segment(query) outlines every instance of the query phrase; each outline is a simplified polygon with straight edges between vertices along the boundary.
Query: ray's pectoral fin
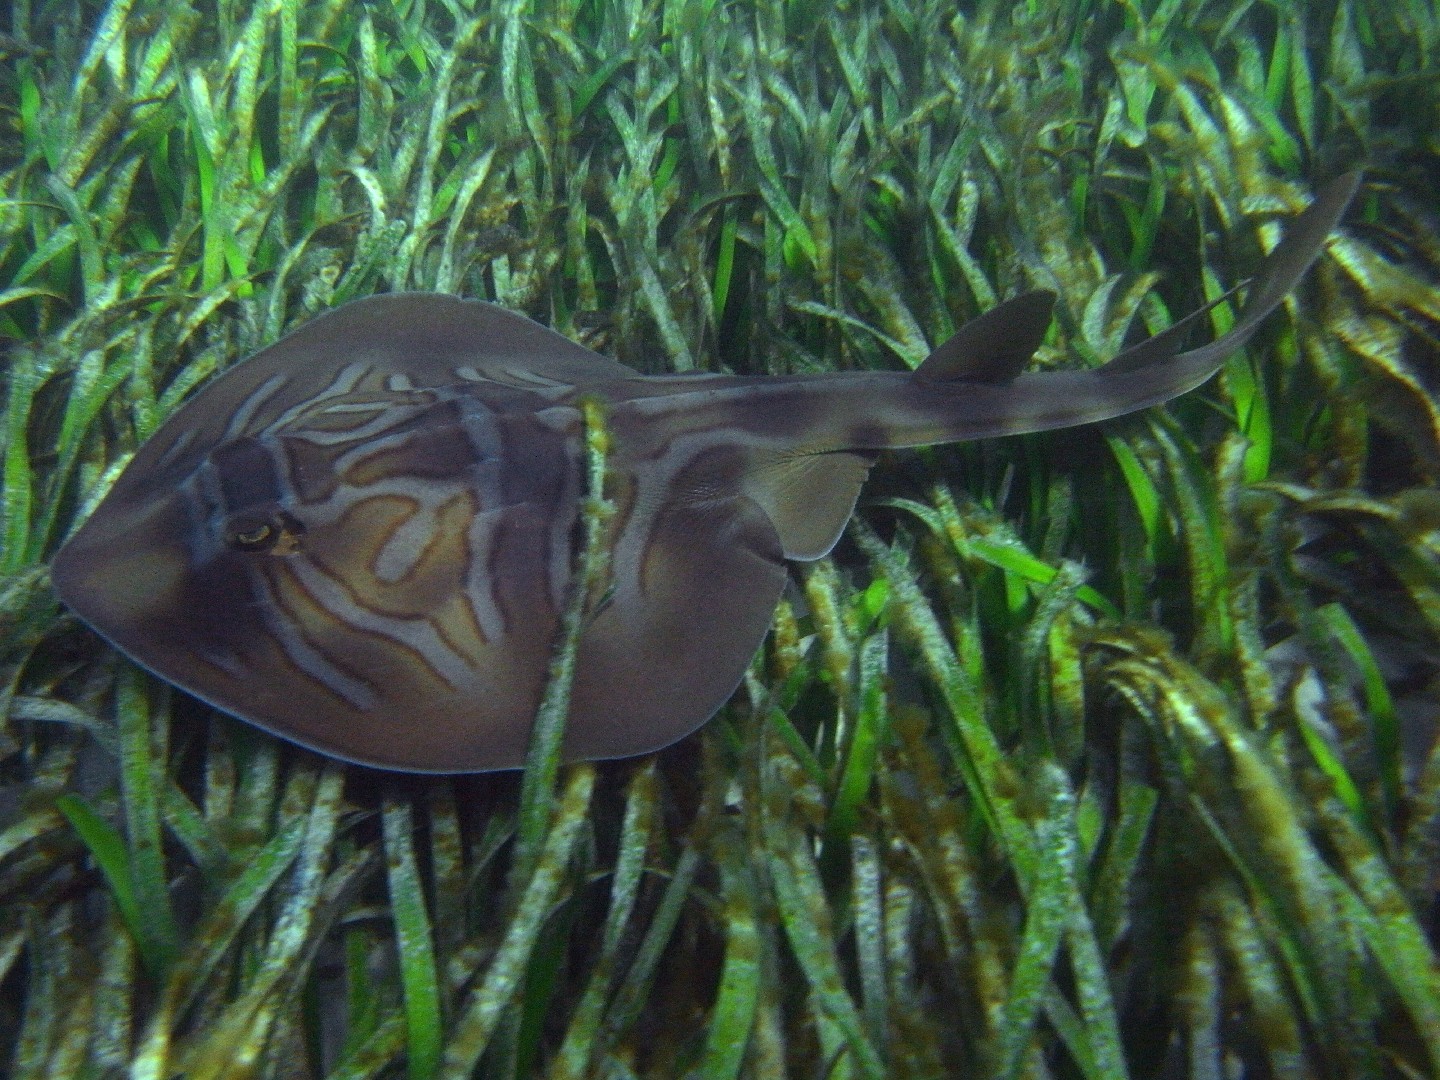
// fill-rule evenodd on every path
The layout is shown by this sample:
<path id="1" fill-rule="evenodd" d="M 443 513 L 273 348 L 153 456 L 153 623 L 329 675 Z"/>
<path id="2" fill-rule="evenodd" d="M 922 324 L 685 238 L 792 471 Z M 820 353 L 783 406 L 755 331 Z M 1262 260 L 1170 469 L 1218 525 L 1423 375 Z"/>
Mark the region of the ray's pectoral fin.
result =
<path id="1" fill-rule="evenodd" d="M 565 752 L 569 760 L 624 757 L 660 749 L 694 730 L 718 710 L 738 684 L 770 624 L 786 578 L 780 539 L 764 510 L 745 494 L 714 495 L 692 482 L 658 510 L 635 566 L 616 565 L 613 597 L 585 631 L 577 663 Z"/>

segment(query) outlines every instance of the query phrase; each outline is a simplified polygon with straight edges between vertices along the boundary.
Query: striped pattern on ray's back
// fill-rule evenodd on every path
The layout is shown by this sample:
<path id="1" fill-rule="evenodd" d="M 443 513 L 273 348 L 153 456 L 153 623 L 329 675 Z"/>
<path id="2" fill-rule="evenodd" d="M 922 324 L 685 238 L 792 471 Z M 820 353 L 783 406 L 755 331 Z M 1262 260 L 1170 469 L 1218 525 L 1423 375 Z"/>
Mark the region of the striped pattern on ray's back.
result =
<path id="1" fill-rule="evenodd" d="M 581 634 L 564 749 L 569 760 L 618 757 L 659 749 L 702 724 L 732 693 L 766 630 L 786 577 L 785 560 L 821 558 L 840 536 L 877 450 L 1087 424 L 1163 401 L 1204 382 L 1282 300 L 1315 258 L 1357 186 L 1353 175 L 1328 186 L 1262 266 L 1234 328 L 1211 344 L 1181 352 L 1181 338 L 1203 311 L 1094 370 L 1024 374 L 1049 322 L 1053 296 L 1031 292 L 1000 305 L 942 344 L 918 370 L 789 377 L 643 376 L 495 305 L 430 294 L 390 294 L 355 302 L 325 315 L 210 382 L 163 424 L 53 561 L 53 579 L 64 602 L 130 657 L 198 697 L 281 736 L 347 760 L 405 770 L 460 773 L 521 766 L 572 580 L 582 487 L 582 397 L 603 400 L 610 432 L 610 581 L 594 598 Z"/>

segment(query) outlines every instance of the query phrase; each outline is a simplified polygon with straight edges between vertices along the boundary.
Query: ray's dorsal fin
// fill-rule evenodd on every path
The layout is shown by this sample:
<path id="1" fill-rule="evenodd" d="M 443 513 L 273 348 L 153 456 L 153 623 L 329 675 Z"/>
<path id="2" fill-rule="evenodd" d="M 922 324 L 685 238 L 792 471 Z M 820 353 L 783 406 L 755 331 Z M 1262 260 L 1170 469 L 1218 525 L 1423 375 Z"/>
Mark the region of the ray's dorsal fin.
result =
<path id="1" fill-rule="evenodd" d="M 1037 290 L 1004 301 L 967 324 L 933 351 L 916 370 L 915 377 L 930 382 L 957 382 L 1002 383 L 1012 380 L 1026 369 L 1049 326 L 1056 297 L 1052 292 Z"/>
<path id="2" fill-rule="evenodd" d="M 1162 331 L 1119 353 L 1109 361 L 1092 370 L 1094 375 L 1111 376 L 1143 369 L 1157 362 L 1180 355 L 1176 347 L 1188 336 L 1189 331 L 1203 320 L 1217 307 L 1235 297 L 1243 287 L 1242 283 L 1197 310 L 1185 316 Z M 1201 349 L 1210 349 L 1226 339 L 1222 339 Z"/>

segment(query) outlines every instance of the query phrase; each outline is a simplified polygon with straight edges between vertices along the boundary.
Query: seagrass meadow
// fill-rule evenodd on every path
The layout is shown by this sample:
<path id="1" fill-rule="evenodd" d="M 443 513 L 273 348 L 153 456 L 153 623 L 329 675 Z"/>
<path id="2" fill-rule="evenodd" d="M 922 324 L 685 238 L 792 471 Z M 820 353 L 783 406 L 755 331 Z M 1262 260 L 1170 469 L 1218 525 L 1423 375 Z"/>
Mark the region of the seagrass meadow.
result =
<path id="1" fill-rule="evenodd" d="M 1440 241 L 1440 18 L 1431 0 L 964 2 L 721 0 L 17 2 L 0 32 L 0 323 L 5 401 L 0 596 L 0 1073 L 17 1078 L 808 1078 L 1422 1078 L 1440 1075 Z M 765 643 L 732 701 L 696 735 L 648 758 L 563 767 L 545 737 L 523 773 L 420 778 L 337 764 L 222 716 L 124 661 L 54 599 L 46 563 L 150 432 L 208 377 L 323 309 L 376 292 L 422 288 L 496 300 L 645 372 L 725 370 L 747 374 L 911 368 L 962 322 L 1029 288 L 1061 297 L 1036 367 L 1090 366 L 1240 283 L 1323 180 L 1361 166 L 1367 182 L 1315 270 L 1215 381 L 1168 406 L 1094 428 L 884 456 L 833 555 L 797 569 Z M 1229 300 L 1208 315 L 1217 334 L 1235 317 Z"/>

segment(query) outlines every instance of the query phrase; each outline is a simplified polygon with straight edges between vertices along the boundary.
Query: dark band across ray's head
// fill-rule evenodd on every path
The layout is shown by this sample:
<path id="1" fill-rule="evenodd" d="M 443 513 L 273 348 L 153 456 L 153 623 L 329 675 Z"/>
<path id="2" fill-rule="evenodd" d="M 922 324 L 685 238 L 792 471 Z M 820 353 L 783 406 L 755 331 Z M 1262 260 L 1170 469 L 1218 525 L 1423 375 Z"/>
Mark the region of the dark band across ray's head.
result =
<path id="1" fill-rule="evenodd" d="M 846 373 L 801 377 L 643 376 L 493 304 L 425 294 L 380 295 L 334 310 L 213 380 L 160 427 L 53 561 L 54 585 L 71 608 L 130 657 L 201 699 L 277 734 L 343 759 L 395 769 L 449 773 L 521 766 L 570 586 L 582 485 L 582 395 L 606 401 L 615 500 L 608 590 L 582 631 L 564 750 L 570 760 L 622 757 L 659 749 L 695 729 L 730 696 L 767 629 L 786 577 L 785 559 L 819 559 L 839 538 L 877 450 L 1064 427 L 1106 419 L 1166 400 L 1205 381 L 1280 303 L 1315 259 L 1358 183 L 1352 175 L 1328 186 L 1262 266 L 1235 327 L 1210 345 L 1179 351 L 1195 315 L 1094 370 L 1024 373 L 1048 325 L 1053 296 L 1035 292 L 1007 301 L 965 327 L 911 373 Z"/>

